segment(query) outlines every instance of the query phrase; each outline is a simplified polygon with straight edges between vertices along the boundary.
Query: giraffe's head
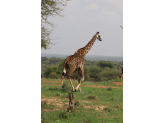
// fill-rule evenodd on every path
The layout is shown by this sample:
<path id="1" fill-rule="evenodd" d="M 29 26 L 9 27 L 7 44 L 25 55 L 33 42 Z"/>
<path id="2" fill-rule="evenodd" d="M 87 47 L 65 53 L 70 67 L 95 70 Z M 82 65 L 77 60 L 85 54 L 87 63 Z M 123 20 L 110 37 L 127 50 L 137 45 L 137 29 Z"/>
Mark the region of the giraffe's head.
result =
<path id="1" fill-rule="evenodd" d="M 102 35 L 98 33 L 100 32 L 97 32 L 96 39 L 99 39 L 97 40 L 102 41 L 101 36 Z"/>

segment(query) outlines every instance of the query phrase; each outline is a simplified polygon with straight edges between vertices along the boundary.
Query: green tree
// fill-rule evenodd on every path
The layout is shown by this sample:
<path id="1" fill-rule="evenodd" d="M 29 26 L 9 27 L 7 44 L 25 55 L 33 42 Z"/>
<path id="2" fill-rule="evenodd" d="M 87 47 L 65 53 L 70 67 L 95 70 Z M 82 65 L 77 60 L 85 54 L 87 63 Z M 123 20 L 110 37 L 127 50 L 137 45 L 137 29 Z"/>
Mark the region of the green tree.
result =
<path id="1" fill-rule="evenodd" d="M 114 68 L 114 65 L 110 62 L 104 61 L 100 61 L 99 63 L 98 61 L 98 66 L 102 67 L 103 69 L 105 67 Z"/>
<path id="2" fill-rule="evenodd" d="M 101 79 L 100 72 L 101 74 L 102 70 L 99 66 L 90 66 L 89 68 L 89 72 L 90 80 L 93 81 L 100 81 Z"/>
<path id="3" fill-rule="evenodd" d="M 51 66 L 46 68 L 44 73 L 43 76 L 47 78 L 51 78 L 56 79 L 58 78 L 56 74 L 57 69 L 58 71 L 58 66 Z"/>
<path id="4" fill-rule="evenodd" d="M 46 57 L 41 57 L 41 61 L 45 61 L 49 59 Z"/>
<path id="5" fill-rule="evenodd" d="M 88 81 L 90 77 L 89 74 L 89 67 L 88 66 L 84 66 L 84 71 L 85 81 Z"/>
<path id="6" fill-rule="evenodd" d="M 70 1 L 68 0 L 63 1 L 65 0 L 41 0 L 41 48 L 48 49 L 50 44 L 54 44 L 50 42 L 51 38 L 50 40 L 50 34 L 52 30 L 51 31 L 46 28 L 46 26 L 47 24 L 54 28 L 55 27 L 53 23 L 50 23 L 47 19 L 49 18 L 47 17 L 54 16 L 62 16 L 61 13 L 64 10 L 60 7 L 65 6 L 67 5 L 67 1 Z"/>
<path id="7" fill-rule="evenodd" d="M 58 58 L 51 57 L 50 59 L 49 57 L 49 62 L 54 63 L 60 62 L 62 59 Z"/>

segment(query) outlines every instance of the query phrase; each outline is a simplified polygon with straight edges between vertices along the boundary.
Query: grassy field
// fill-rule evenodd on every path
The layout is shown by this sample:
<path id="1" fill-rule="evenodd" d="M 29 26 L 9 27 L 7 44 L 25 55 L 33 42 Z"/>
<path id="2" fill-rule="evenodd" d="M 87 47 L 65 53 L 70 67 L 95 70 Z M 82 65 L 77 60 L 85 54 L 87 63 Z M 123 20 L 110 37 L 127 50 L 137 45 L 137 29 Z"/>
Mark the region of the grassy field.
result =
<path id="1" fill-rule="evenodd" d="M 70 82 L 67 80 L 64 81 L 65 86 L 62 90 L 61 87 L 61 82 L 60 80 L 48 79 L 42 79 L 41 86 L 41 119 L 42 123 L 73 123 L 77 122 L 82 123 L 90 123 L 94 122 L 109 123 L 122 123 L 123 121 L 123 89 L 122 80 L 115 80 L 103 82 L 83 82 L 81 86 L 81 88 L 82 92 L 74 92 L 74 97 L 73 99 L 76 103 L 77 104 L 73 112 L 67 112 L 67 108 L 69 104 L 69 100 L 68 95 L 71 89 Z M 78 83 L 77 81 L 73 81 L 74 88 L 75 87 L 76 87 Z"/>

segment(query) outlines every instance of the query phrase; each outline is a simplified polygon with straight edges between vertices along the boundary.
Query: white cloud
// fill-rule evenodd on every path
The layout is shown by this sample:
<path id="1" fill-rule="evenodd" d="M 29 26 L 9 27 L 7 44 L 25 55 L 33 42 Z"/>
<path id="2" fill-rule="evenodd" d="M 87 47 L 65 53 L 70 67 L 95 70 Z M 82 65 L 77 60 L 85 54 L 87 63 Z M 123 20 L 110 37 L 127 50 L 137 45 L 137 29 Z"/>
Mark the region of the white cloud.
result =
<path id="1" fill-rule="evenodd" d="M 114 11 L 112 11 L 110 12 L 104 9 L 101 10 L 101 15 L 100 16 L 101 20 L 105 23 L 108 23 L 119 24 L 120 20 L 120 18 L 119 14 L 118 14 Z"/>
<path id="2" fill-rule="evenodd" d="M 86 10 L 90 9 L 95 10 L 98 8 L 96 4 L 92 4 L 90 5 L 85 7 Z"/>

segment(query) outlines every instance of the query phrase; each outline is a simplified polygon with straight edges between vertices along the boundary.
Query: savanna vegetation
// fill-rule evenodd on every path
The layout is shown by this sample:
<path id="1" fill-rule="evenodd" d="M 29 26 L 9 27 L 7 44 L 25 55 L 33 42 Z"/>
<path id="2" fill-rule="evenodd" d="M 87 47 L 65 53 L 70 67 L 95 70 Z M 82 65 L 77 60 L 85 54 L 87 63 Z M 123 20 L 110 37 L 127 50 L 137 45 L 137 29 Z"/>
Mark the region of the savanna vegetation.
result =
<path id="1" fill-rule="evenodd" d="M 68 93 L 70 92 L 71 88 L 69 80 L 65 80 L 64 83 L 64 87 L 63 85 L 61 89 L 61 81 L 54 79 L 43 79 L 42 77 L 41 92 L 41 122 L 44 123 L 78 123 L 76 122 L 83 123 L 122 123 L 123 121 L 123 88 L 122 83 L 120 79 L 114 80 L 110 80 L 103 82 L 104 81 L 94 82 L 83 82 L 81 86 L 82 92 L 74 92 L 73 95 L 73 99 L 75 103 L 75 107 L 73 111 L 66 111 L 69 105 L 68 101 L 69 103 Z M 78 83 L 77 81 L 73 81 L 73 85 L 76 87 Z M 117 81 L 117 85 L 115 82 L 112 81 Z"/>
<path id="2" fill-rule="evenodd" d="M 119 62 L 105 61 L 86 61 L 85 64 L 84 69 L 85 81 L 92 81 L 96 82 L 101 81 L 106 81 L 116 79 L 118 79 L 121 72 L 121 69 L 123 62 Z M 61 77 L 63 66 L 64 59 L 58 58 L 53 58 L 55 57 L 49 58 L 45 57 L 41 57 L 41 77 L 43 78 L 56 79 L 60 79 Z M 71 77 L 76 80 L 78 79 L 78 77 L 77 70 L 75 70 Z"/>
<path id="3" fill-rule="evenodd" d="M 81 85 L 82 92 L 80 94 L 79 92 L 73 93 L 73 99 L 75 102 L 75 108 L 72 112 L 67 110 L 68 104 L 68 94 L 71 89 L 70 83 L 66 78 L 62 87 L 61 86 L 61 82 L 60 80 L 62 72 L 64 59 L 52 57 L 50 58 L 45 57 L 41 57 L 41 78 L 42 76 L 41 83 L 41 123 L 78 123 L 76 122 L 84 123 L 93 123 L 97 122 L 104 123 L 123 123 L 123 90 L 122 81 L 119 77 L 123 63 L 124 62 L 104 61 L 95 61 L 91 59 L 93 61 L 86 61 L 84 68 L 85 81 Z M 55 29 L 56 25 L 48 21 L 48 17 L 55 16 L 62 16 L 61 13 L 63 11 L 62 7 L 66 6 L 68 0 L 62 1 L 64 0 L 41 0 L 41 48 L 48 49 L 52 39 L 50 39 L 51 30 L 46 27 L 49 26 Z M 76 87 L 78 83 L 77 80 L 78 77 L 77 70 L 75 70 L 71 77 L 74 87 Z M 108 57 L 103 60 L 108 60 Z M 118 58 L 112 58 L 118 60 Z"/>

